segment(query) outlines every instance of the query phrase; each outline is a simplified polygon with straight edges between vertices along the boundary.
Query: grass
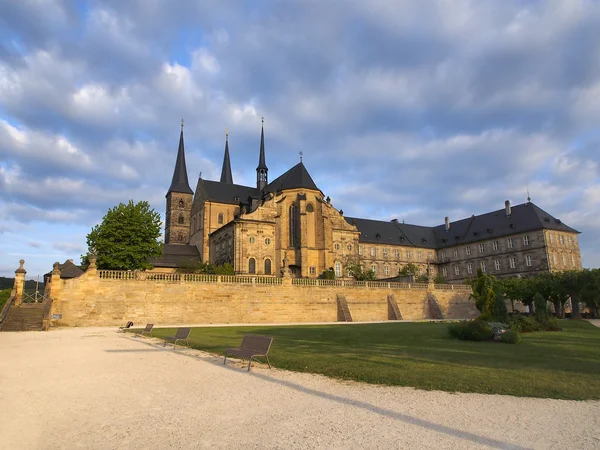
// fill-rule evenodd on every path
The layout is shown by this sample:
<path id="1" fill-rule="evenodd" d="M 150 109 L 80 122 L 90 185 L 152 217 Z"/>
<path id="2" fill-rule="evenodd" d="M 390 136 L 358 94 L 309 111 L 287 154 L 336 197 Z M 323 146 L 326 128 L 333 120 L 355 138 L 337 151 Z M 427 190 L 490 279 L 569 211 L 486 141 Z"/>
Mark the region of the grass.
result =
<path id="1" fill-rule="evenodd" d="M 564 331 L 527 333 L 523 335 L 523 343 L 516 345 L 487 342 L 458 341 L 449 337 L 446 323 L 402 323 L 351 325 L 216 327 L 194 328 L 189 336 L 192 347 L 222 356 L 224 348 L 239 346 L 244 334 L 260 334 L 273 336 L 275 340 L 270 352 L 271 363 L 276 367 L 293 371 L 316 373 L 339 379 L 352 380 L 376 384 L 414 387 L 420 389 L 478 393 L 579 400 L 600 399 L 600 329 L 587 322 L 560 321 Z M 175 329 L 154 329 L 153 336 L 160 337 L 174 334 Z"/>

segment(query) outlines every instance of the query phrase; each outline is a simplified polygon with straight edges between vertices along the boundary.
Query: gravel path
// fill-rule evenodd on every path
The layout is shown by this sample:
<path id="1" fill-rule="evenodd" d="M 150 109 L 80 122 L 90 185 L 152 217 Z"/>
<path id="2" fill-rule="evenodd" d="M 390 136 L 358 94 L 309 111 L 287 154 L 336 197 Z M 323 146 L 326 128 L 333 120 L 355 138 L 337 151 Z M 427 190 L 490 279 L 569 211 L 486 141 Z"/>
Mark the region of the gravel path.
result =
<path id="1" fill-rule="evenodd" d="M 321 376 L 255 367 L 249 374 L 237 363 L 223 367 L 222 359 L 195 350 L 164 348 L 151 339 L 136 339 L 107 328 L 56 329 L 46 333 L 0 333 L 0 449 L 113 448 L 154 449 L 207 448 L 508 448 L 600 448 L 600 402 L 581 402 L 422 391 L 409 388 L 375 386 L 334 380 Z"/>

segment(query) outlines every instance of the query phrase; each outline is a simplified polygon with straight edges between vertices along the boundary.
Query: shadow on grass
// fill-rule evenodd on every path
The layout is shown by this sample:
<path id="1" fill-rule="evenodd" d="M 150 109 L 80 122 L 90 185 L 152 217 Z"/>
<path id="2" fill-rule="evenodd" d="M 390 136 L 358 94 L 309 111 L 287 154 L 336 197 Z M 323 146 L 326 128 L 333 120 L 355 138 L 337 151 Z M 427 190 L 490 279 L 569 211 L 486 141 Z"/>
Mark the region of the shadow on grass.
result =
<path id="1" fill-rule="evenodd" d="M 215 356 L 199 354 L 194 348 L 195 354 L 181 352 L 174 349 L 177 354 L 214 365 L 227 370 L 253 377 L 266 382 L 280 385 L 300 392 L 304 394 L 326 399 L 330 401 L 358 408 L 405 423 L 472 442 L 484 446 L 503 449 L 509 448 L 514 449 L 524 449 L 526 448 L 512 444 L 432 422 L 412 416 L 376 406 L 366 402 L 359 401 L 313 389 L 293 382 L 274 378 L 265 374 L 254 372 L 248 372 L 244 369 L 231 365 L 225 365 Z M 153 347 L 145 351 L 163 351 L 162 347 L 156 349 L 157 343 L 136 339 L 131 339 L 132 341 Z M 180 350 L 190 350 L 182 346 Z M 114 350 L 105 350 L 109 352 L 119 352 Z"/>

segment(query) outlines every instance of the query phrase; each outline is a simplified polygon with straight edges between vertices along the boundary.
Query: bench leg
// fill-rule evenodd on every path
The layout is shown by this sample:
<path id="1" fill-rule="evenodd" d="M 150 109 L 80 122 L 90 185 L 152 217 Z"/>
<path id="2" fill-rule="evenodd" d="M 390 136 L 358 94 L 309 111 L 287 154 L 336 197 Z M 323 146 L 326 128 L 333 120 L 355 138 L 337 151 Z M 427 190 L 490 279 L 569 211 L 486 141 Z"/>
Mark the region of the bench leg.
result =
<path id="1" fill-rule="evenodd" d="M 268 355 L 265 355 L 265 357 L 267 361 L 269 369 L 271 369 L 270 361 L 269 360 Z"/>
<path id="2" fill-rule="evenodd" d="M 247 371 L 249 372 L 251 368 L 251 364 L 252 360 L 253 357 L 250 357 L 249 360 L 248 368 Z"/>
<path id="3" fill-rule="evenodd" d="M 224 365 L 226 365 L 227 355 L 225 352 L 224 357 Z"/>

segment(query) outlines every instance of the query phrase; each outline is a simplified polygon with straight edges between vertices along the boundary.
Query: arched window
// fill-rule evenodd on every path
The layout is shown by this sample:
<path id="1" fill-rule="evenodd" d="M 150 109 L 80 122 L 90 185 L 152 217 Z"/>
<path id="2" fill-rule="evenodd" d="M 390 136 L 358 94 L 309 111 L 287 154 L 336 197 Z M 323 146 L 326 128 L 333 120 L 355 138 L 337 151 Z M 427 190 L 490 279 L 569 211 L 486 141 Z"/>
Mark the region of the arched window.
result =
<path id="1" fill-rule="evenodd" d="M 335 276 L 337 277 L 341 277 L 342 275 L 342 267 L 340 262 L 338 261 L 336 261 L 335 264 Z"/>
<path id="2" fill-rule="evenodd" d="M 223 213 L 219 213 L 218 216 L 218 224 L 223 224 L 224 218 L 224 217 Z"/>
<path id="3" fill-rule="evenodd" d="M 180 208 L 184 208 L 185 204 L 184 200 L 182 200 L 180 199 L 178 203 L 179 207 Z"/>
<path id="4" fill-rule="evenodd" d="M 264 271 L 265 275 L 271 275 L 271 261 L 270 259 L 266 259 L 264 263 Z"/>
<path id="5" fill-rule="evenodd" d="M 184 224 L 184 217 L 181 213 L 178 218 L 178 223 L 180 224 Z"/>
<path id="6" fill-rule="evenodd" d="M 295 204 L 292 204 L 289 208 L 289 247 L 296 247 L 298 242 L 297 241 L 297 233 L 298 229 L 297 224 L 297 208 Z"/>
<path id="7" fill-rule="evenodd" d="M 183 242 L 183 232 L 182 234 L 181 232 L 177 234 L 177 240 L 181 242 L 182 240 Z"/>
<path id="8" fill-rule="evenodd" d="M 249 263 L 249 273 L 251 274 L 255 274 L 256 272 L 256 262 L 254 258 L 250 258 Z"/>
<path id="9" fill-rule="evenodd" d="M 314 212 L 314 210 L 312 204 L 308 203 L 310 204 L 307 204 L 306 208 L 306 212 Z"/>

